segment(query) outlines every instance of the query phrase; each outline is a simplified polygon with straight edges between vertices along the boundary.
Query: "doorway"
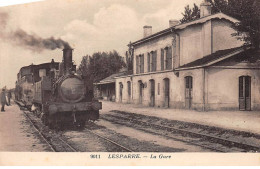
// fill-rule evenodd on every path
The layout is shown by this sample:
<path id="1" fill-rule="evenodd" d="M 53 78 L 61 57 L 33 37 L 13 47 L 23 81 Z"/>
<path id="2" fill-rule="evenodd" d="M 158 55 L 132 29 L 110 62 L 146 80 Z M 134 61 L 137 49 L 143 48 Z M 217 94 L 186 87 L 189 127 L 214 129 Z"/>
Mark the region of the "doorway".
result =
<path id="1" fill-rule="evenodd" d="M 168 78 L 165 78 L 164 81 L 164 104 L 166 108 L 169 108 L 171 106 L 169 105 L 170 99 L 170 87 L 169 89 L 170 83 Z"/>
<path id="2" fill-rule="evenodd" d="M 139 104 L 142 104 L 143 100 L 143 84 L 141 80 L 139 82 L 138 80 L 139 92 Z"/>
<path id="3" fill-rule="evenodd" d="M 192 92 L 193 84 L 193 80 L 191 76 L 187 76 L 186 78 L 185 76 L 185 108 L 187 109 L 191 109 L 192 107 Z"/>
<path id="4" fill-rule="evenodd" d="M 239 110 L 243 110 L 247 111 L 251 110 L 251 77 L 249 76 L 240 76 L 239 79 Z"/>
<path id="5" fill-rule="evenodd" d="M 128 90 L 128 103 L 132 102 L 131 101 L 131 82 L 129 81 L 127 82 Z"/>
<path id="6" fill-rule="evenodd" d="M 121 82 L 119 83 L 120 91 L 119 102 L 122 102 L 123 94 L 123 84 Z"/>
<path id="7" fill-rule="evenodd" d="M 155 106 L 155 82 L 152 78 L 152 80 L 150 80 L 150 106 L 153 107 Z"/>

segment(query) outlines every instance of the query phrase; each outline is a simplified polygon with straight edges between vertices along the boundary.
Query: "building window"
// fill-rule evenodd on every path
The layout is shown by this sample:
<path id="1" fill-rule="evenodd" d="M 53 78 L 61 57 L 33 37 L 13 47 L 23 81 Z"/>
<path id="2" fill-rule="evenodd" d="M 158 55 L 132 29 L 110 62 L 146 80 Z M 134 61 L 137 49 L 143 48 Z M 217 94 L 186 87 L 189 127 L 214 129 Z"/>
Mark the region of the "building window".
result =
<path id="1" fill-rule="evenodd" d="M 164 49 L 161 49 L 161 69 L 163 72 L 164 68 Z"/>
<path id="2" fill-rule="evenodd" d="M 136 58 L 136 74 L 140 73 L 144 73 L 144 54 L 140 55 L 137 55 Z"/>
<path id="3" fill-rule="evenodd" d="M 166 63 L 165 62 L 166 70 L 168 70 L 172 69 L 172 48 L 171 47 L 167 47 L 166 49 L 165 47 L 166 53 L 166 59 L 165 61 Z"/>
<path id="4" fill-rule="evenodd" d="M 152 61 L 151 68 L 152 66 L 152 71 L 156 71 L 157 65 L 157 51 L 153 51 L 152 53 L 151 51 L 152 57 Z"/>

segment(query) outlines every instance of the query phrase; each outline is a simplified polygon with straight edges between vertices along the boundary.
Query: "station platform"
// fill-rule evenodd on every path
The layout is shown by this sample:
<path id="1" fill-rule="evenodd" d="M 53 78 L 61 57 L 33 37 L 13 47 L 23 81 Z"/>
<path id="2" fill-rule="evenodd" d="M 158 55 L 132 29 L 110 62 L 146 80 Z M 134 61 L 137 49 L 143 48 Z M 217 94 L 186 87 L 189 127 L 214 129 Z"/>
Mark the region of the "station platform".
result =
<path id="1" fill-rule="evenodd" d="M 125 104 L 106 101 L 102 101 L 102 107 L 101 114 L 109 113 L 109 111 L 116 110 L 145 115 L 148 116 L 153 116 L 161 118 L 165 118 L 171 120 L 175 120 L 194 123 L 210 126 L 218 127 L 226 129 L 249 132 L 260 135 L 260 111 L 213 111 L 201 112 L 193 110 L 189 110 L 164 108 L 159 108 L 145 107 L 140 105 L 132 104 Z"/>
<path id="2" fill-rule="evenodd" d="M 26 118 L 23 113 L 20 109 L 18 105 L 12 100 L 10 106 L 5 106 L 5 112 L 0 112 L 0 151 L 3 152 L 46 152 L 44 151 L 50 152 L 52 151 L 47 144 L 43 141 L 41 137 Z"/>

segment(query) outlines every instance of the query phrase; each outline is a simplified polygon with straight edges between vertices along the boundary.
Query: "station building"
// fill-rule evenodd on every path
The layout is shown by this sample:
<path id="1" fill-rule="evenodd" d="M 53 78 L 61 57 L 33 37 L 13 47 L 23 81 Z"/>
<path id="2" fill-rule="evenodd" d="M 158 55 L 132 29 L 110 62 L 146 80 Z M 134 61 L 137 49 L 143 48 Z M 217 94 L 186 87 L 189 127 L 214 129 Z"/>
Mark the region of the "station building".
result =
<path id="1" fill-rule="evenodd" d="M 115 79 L 116 102 L 139 104 L 146 106 L 185 109 L 193 109 L 201 111 L 214 110 L 260 110 L 260 59 L 259 61 L 260 52 L 248 47 L 243 46 L 244 42 L 231 35 L 236 32 L 232 27 L 233 23 L 239 22 L 238 20 L 222 13 L 211 14 L 211 5 L 205 1 L 200 6 L 200 18 L 190 22 L 182 24 L 175 20 L 169 20 L 169 28 L 153 34 L 151 26 L 144 26 L 144 37 L 132 43 L 134 53 L 133 68 L 133 74 L 116 78 Z"/>

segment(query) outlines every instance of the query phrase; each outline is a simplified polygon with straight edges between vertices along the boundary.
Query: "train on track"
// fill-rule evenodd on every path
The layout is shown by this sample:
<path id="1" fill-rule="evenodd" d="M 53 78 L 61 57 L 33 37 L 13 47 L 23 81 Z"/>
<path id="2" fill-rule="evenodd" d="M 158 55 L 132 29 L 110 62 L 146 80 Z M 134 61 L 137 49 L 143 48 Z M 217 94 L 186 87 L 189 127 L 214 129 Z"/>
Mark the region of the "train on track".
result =
<path id="1" fill-rule="evenodd" d="M 88 88 L 87 79 L 83 79 L 81 76 L 76 74 L 76 66 L 72 60 L 72 55 L 73 49 L 69 48 L 65 48 L 63 51 L 63 61 L 59 63 L 53 60 L 50 62 L 37 65 L 31 65 L 22 67 L 17 75 L 17 79 L 15 91 L 15 98 L 18 103 L 34 113 L 42 119 L 43 123 L 51 128 L 61 127 L 70 123 L 71 123 L 77 126 L 84 126 L 87 121 L 99 119 L 99 110 L 102 109 L 102 103 L 94 98 L 92 90 Z"/>

